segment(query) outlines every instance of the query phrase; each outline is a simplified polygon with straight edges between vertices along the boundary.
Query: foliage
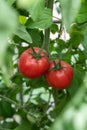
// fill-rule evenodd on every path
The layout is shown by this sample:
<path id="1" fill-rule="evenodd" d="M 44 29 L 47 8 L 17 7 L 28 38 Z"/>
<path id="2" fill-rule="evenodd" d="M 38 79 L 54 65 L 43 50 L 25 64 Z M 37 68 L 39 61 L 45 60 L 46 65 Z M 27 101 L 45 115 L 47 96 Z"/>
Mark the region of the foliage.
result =
<path id="1" fill-rule="evenodd" d="M 86 116 L 87 110 L 87 89 L 86 85 L 87 81 L 87 24 L 87 0 L 54 0 L 56 1 L 50 0 L 0 0 L 0 130 L 45 130 L 49 129 L 50 130 L 78 130 L 76 129 L 83 130 L 87 130 L 87 114 Z M 22 52 L 23 52 L 30 47 L 34 47 L 36 46 L 45 49 L 49 55 L 49 59 L 54 59 L 58 58 L 63 60 L 67 62 L 73 66 L 74 70 L 74 78 L 72 83 L 68 89 L 60 90 L 54 89 L 48 84 L 44 75 L 39 78 L 35 79 L 30 79 L 25 77 L 19 72 L 18 67 L 18 60 Z M 53 14 L 54 6 L 56 6 L 56 10 L 57 16 L 53 16 L 56 14 Z"/>

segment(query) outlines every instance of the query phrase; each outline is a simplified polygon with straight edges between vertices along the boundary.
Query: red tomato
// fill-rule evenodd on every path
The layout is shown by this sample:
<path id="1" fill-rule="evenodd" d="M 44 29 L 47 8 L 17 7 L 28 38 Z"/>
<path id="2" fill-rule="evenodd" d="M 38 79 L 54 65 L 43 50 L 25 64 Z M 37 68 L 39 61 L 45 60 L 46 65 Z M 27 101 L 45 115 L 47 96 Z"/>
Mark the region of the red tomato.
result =
<path id="1" fill-rule="evenodd" d="M 48 69 L 50 64 L 49 61 L 48 57 L 46 56 L 46 52 L 44 51 L 40 52 L 42 53 L 39 55 L 43 57 L 37 58 L 33 55 L 34 53 L 32 49 L 32 48 L 28 48 L 30 49 L 25 50 L 21 55 L 19 59 L 18 66 L 21 73 L 25 76 L 31 78 L 36 78 L 44 74 Z M 37 47 L 35 47 L 33 48 L 35 52 L 36 52 L 37 55 L 38 53 L 41 49 Z"/>
<path id="2" fill-rule="evenodd" d="M 74 72 L 73 68 L 71 67 L 72 66 L 67 63 L 68 62 L 62 61 L 60 61 L 62 67 L 61 69 L 53 70 L 51 69 L 55 67 L 53 60 L 50 64 L 49 70 L 48 70 L 46 74 L 46 78 L 49 84 L 53 87 L 59 89 L 63 89 L 68 88 L 72 81 L 73 80 Z M 58 63 L 59 61 L 57 60 L 54 62 Z"/>

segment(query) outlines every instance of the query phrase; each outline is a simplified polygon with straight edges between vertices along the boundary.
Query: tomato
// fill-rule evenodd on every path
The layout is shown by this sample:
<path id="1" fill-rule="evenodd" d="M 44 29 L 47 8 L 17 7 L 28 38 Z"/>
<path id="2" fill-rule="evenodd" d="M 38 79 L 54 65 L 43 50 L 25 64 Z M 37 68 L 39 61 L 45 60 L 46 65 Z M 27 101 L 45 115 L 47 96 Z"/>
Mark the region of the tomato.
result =
<path id="1" fill-rule="evenodd" d="M 65 89 L 69 87 L 73 79 L 74 73 L 74 71 L 71 65 L 64 61 L 60 61 L 61 66 L 62 68 L 56 70 L 52 69 L 56 66 L 55 65 L 53 61 L 51 63 L 50 61 L 50 66 L 48 71 L 46 73 L 46 78 L 49 84 L 53 87 L 59 89 Z M 55 60 L 56 65 L 59 61 L 57 60 Z"/>
<path id="2" fill-rule="evenodd" d="M 48 57 L 47 56 L 45 51 L 43 50 L 42 50 L 40 55 L 38 53 L 41 49 L 37 47 L 32 48 L 35 49 L 34 50 L 34 51 L 30 48 L 24 51 L 21 55 L 19 59 L 18 65 L 19 69 L 20 72 L 25 76 L 31 78 L 35 78 L 39 77 L 45 73 L 48 69 L 50 64 L 49 61 Z M 42 56 L 38 58 L 34 56 L 35 52 L 37 55 L 37 56 Z"/>

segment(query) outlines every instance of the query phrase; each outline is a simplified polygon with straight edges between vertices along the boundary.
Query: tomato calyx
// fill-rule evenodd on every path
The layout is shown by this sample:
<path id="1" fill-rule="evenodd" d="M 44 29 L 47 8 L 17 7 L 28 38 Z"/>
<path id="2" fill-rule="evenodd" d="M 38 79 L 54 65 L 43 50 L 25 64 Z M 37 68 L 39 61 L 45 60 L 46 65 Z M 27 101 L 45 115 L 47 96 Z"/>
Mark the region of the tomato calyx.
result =
<path id="1" fill-rule="evenodd" d="M 67 68 L 61 65 L 61 60 L 59 60 L 58 64 L 54 59 L 53 64 L 54 62 L 54 67 L 49 70 L 60 70 L 64 68 Z"/>
<path id="2" fill-rule="evenodd" d="M 41 55 L 42 51 L 42 49 L 37 53 L 32 46 L 31 48 L 33 52 L 34 53 L 28 53 L 30 54 L 37 59 L 39 59 L 45 57 L 45 55 L 43 56 Z"/>

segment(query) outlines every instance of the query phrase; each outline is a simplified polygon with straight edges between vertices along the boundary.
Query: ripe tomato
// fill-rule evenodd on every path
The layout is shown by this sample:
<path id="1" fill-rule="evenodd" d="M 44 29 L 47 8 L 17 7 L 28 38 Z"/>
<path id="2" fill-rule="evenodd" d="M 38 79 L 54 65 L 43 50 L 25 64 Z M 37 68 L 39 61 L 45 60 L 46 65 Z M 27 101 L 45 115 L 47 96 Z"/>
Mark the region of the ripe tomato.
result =
<path id="1" fill-rule="evenodd" d="M 63 61 L 60 61 L 61 66 L 63 67 L 61 69 L 53 70 L 52 68 L 56 67 L 55 66 L 53 60 L 50 64 L 49 70 L 46 72 L 46 78 L 49 84 L 53 87 L 59 89 L 63 89 L 68 88 L 72 81 L 74 75 L 74 71 L 72 67 L 71 68 L 71 64 L 70 66 L 67 62 Z M 54 62 L 58 63 L 59 61 L 57 60 Z"/>
<path id="2" fill-rule="evenodd" d="M 41 56 L 43 57 L 37 58 L 33 55 L 35 54 L 36 53 L 37 55 L 38 53 L 41 49 L 37 47 L 35 47 L 33 48 L 34 50 L 33 52 L 32 48 L 28 48 L 30 49 L 25 50 L 21 55 L 19 59 L 18 65 L 19 69 L 20 72 L 25 76 L 31 78 L 36 78 L 42 75 L 46 72 L 49 67 L 50 63 L 49 64 L 49 60 L 47 56 L 45 51 L 43 50 L 40 55 Z M 36 52 L 34 54 L 34 51 Z"/>

